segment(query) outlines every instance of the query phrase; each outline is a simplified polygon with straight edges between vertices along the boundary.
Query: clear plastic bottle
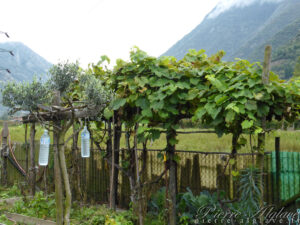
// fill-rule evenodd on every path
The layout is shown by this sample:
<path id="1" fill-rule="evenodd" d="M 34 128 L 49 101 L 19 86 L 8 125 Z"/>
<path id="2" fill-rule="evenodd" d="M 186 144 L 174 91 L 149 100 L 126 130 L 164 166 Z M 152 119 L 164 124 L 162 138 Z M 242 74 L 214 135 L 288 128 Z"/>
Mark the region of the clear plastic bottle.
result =
<path id="1" fill-rule="evenodd" d="M 84 126 L 84 128 L 82 132 L 81 133 L 81 156 L 84 158 L 90 157 L 90 135 L 89 131 L 88 131 L 86 126 Z"/>
<path id="2" fill-rule="evenodd" d="M 43 135 L 42 136 L 40 140 L 40 144 L 39 159 L 39 165 L 42 166 L 47 166 L 48 164 L 49 155 L 50 141 L 50 137 L 47 130 L 45 130 Z"/>

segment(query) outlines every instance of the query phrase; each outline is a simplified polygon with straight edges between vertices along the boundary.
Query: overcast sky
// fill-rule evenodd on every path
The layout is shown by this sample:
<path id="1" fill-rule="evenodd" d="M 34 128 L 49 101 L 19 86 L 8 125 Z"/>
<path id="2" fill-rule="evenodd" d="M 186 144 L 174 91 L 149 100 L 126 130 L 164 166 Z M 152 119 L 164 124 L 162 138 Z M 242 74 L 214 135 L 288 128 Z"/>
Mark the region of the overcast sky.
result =
<path id="1" fill-rule="evenodd" d="M 211 11 L 219 0 L 97 0 L 0 0 L 0 31 L 7 31 L 11 36 L 10 41 L 17 41 L 22 42 L 46 59 L 52 63 L 56 63 L 60 60 L 64 60 L 68 59 L 72 61 L 79 60 L 84 67 L 91 62 L 97 62 L 102 54 L 108 55 L 113 61 L 117 58 L 127 59 L 131 47 L 136 45 L 149 54 L 154 56 L 158 56 L 163 53 L 177 41 L 190 31 L 201 22 L 205 15 Z M 0 42 L 8 41 L 1 34 Z"/>

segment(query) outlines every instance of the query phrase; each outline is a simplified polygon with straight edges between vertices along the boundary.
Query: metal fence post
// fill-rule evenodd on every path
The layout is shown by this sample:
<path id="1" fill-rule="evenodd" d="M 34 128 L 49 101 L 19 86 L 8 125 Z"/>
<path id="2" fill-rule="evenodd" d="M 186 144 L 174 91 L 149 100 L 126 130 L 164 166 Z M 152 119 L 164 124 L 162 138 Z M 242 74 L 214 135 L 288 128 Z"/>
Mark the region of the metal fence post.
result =
<path id="1" fill-rule="evenodd" d="M 275 201 L 278 206 L 280 205 L 281 198 L 280 193 L 281 195 L 280 188 L 281 183 L 280 180 L 280 171 L 281 167 L 280 162 L 280 137 L 275 137 L 275 147 L 276 155 L 275 153 L 276 161 L 276 193 L 276 197 Z"/>

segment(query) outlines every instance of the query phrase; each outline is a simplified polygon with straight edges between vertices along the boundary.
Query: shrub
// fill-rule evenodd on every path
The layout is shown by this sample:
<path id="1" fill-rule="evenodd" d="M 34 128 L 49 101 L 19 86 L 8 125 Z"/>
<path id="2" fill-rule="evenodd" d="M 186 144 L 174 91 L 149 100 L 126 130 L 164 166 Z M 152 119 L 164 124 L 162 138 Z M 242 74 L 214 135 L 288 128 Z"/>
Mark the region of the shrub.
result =
<path id="1" fill-rule="evenodd" d="M 19 188 L 17 184 L 15 184 L 10 188 L 6 188 L 0 187 L 0 199 L 4 199 L 18 196 L 21 196 L 21 193 Z"/>
<path id="2" fill-rule="evenodd" d="M 55 208 L 56 210 L 55 201 L 53 195 L 48 196 L 44 196 L 44 194 L 41 190 L 41 192 L 37 192 L 34 197 L 30 200 L 23 199 L 16 202 L 14 204 L 11 210 L 10 211 L 14 213 L 17 213 L 29 216 L 41 218 L 45 219 L 48 218 L 55 218 Z"/>

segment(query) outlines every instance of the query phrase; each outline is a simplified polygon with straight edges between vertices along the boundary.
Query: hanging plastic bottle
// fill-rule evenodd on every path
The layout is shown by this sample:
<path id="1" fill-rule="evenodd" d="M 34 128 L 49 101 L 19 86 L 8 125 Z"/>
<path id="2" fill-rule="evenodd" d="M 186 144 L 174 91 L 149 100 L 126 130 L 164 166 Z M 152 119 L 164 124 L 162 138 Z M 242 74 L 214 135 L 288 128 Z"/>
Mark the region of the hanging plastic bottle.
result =
<path id="1" fill-rule="evenodd" d="M 84 128 L 82 132 L 81 133 L 81 156 L 84 158 L 90 157 L 90 135 L 89 131 L 88 131 L 86 126 L 84 126 Z"/>
<path id="2" fill-rule="evenodd" d="M 42 136 L 40 140 L 40 144 L 39 159 L 39 165 L 42 166 L 47 166 L 48 164 L 49 153 L 50 141 L 50 137 L 47 130 L 45 130 L 43 135 Z"/>

